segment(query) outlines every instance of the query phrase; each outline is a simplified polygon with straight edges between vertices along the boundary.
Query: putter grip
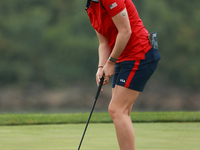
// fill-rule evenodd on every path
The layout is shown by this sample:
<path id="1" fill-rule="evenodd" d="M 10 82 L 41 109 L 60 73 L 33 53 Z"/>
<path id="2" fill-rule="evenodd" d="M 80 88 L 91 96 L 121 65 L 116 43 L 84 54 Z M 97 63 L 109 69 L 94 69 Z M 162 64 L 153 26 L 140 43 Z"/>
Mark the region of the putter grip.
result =
<path id="1" fill-rule="evenodd" d="M 103 84 L 104 80 L 104 76 L 103 76 L 100 81 L 99 87 L 101 88 Z"/>
<path id="2" fill-rule="evenodd" d="M 99 85 L 95 99 L 97 99 L 99 95 L 104 81 L 104 77 L 102 77 L 100 81 Z"/>

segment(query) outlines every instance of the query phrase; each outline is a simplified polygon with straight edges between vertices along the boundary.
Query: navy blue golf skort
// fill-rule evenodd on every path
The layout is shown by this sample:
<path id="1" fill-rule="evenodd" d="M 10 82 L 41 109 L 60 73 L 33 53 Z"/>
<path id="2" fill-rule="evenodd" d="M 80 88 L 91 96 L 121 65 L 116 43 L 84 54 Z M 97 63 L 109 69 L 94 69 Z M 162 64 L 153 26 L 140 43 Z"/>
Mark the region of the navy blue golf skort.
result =
<path id="1" fill-rule="evenodd" d="M 115 68 L 115 73 L 113 77 L 113 81 L 112 86 L 114 89 L 115 85 L 119 85 L 125 87 L 141 92 L 143 92 L 145 86 L 147 82 L 157 68 L 158 62 L 160 59 L 160 55 L 158 49 L 151 48 L 145 55 L 145 59 L 144 60 L 126 61 L 118 63 L 116 63 Z"/>

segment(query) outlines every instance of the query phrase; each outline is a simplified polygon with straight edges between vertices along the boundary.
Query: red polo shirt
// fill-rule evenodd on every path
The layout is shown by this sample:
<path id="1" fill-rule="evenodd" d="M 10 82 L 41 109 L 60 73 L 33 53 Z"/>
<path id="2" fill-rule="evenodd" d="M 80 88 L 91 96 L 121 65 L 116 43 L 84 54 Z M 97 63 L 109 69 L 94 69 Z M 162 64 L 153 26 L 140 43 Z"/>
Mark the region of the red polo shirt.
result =
<path id="1" fill-rule="evenodd" d="M 112 50 L 114 47 L 118 31 L 112 20 L 112 16 L 113 17 L 119 13 L 126 8 L 127 10 L 131 26 L 132 32 L 132 34 L 130 38 L 128 43 L 120 56 L 117 61 L 118 62 L 126 61 L 135 60 L 145 59 L 145 53 L 147 53 L 151 48 L 148 37 L 149 33 L 148 32 L 145 28 L 142 21 L 139 17 L 138 13 L 135 7 L 135 6 L 131 0 L 101 0 L 101 2 L 90 2 L 90 6 L 87 10 L 90 21 L 93 28 L 105 37 L 107 38 L 108 42 L 108 44 Z"/>

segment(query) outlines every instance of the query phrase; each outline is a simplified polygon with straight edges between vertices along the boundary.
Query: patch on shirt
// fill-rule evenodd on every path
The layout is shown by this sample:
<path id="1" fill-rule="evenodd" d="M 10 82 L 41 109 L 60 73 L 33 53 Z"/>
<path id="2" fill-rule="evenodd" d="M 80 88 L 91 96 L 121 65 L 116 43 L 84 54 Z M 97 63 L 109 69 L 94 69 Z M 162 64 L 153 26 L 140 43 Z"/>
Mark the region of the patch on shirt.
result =
<path id="1" fill-rule="evenodd" d="M 116 2 L 114 3 L 109 6 L 110 8 L 111 9 L 112 9 L 118 6 Z"/>

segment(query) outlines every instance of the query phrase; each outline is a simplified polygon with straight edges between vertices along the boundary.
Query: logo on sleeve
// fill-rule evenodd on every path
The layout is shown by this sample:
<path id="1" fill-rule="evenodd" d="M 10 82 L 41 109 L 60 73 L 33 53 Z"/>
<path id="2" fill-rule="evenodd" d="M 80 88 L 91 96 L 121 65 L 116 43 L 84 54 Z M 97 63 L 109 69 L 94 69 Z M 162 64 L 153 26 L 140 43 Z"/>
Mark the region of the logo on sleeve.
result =
<path id="1" fill-rule="evenodd" d="M 112 9 L 118 6 L 116 2 L 115 2 L 109 6 L 110 8 L 111 9 Z"/>

